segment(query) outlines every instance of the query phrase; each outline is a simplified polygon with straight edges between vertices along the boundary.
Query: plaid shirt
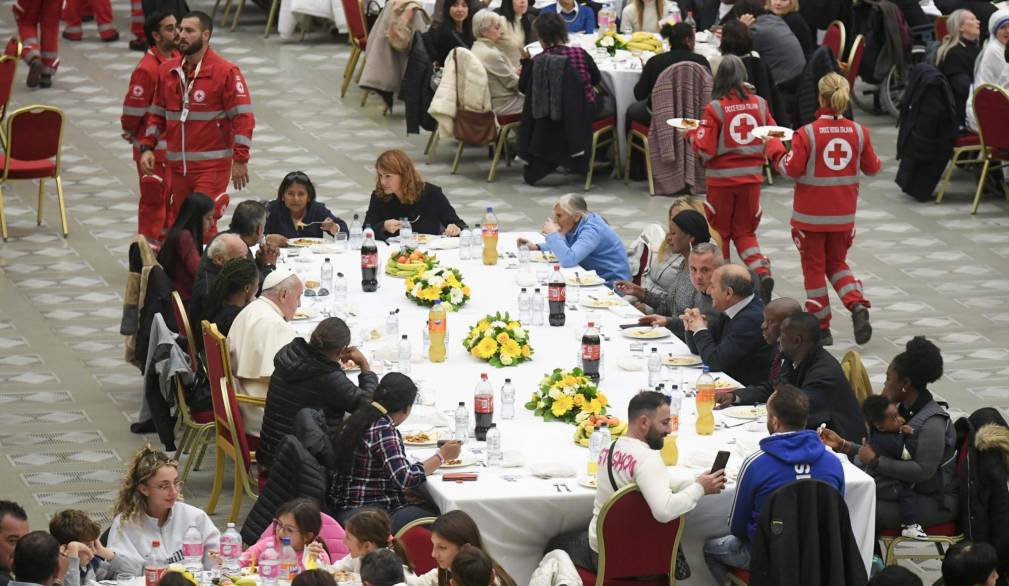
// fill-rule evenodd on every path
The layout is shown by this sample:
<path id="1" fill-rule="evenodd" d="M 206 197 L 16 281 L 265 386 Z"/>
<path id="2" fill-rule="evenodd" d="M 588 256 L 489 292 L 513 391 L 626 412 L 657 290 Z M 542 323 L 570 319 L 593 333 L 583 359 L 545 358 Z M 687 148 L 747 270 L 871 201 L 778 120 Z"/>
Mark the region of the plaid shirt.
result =
<path id="1" fill-rule="evenodd" d="M 601 81 L 601 76 L 597 67 L 591 56 L 583 49 L 579 47 L 561 46 L 556 46 L 547 49 L 543 52 L 568 57 L 570 65 L 574 67 L 582 79 L 585 89 L 586 98 L 590 103 L 594 103 L 596 99 L 596 93 L 593 86 Z"/>
<path id="2" fill-rule="evenodd" d="M 393 511 L 407 504 L 404 495 L 404 490 L 416 488 L 427 480 L 424 467 L 420 462 L 411 463 L 406 456 L 401 435 L 388 415 L 383 415 L 364 433 L 354 454 L 350 472 L 345 475 L 336 475 L 335 505 L 341 510 L 371 506 Z"/>

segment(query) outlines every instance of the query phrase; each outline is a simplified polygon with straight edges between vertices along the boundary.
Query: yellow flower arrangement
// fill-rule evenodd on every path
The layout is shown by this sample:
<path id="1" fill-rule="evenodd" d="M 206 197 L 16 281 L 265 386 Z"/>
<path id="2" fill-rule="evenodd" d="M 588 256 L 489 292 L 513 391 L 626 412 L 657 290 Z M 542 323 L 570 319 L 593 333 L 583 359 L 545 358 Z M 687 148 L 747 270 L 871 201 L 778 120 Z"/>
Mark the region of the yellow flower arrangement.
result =
<path id="1" fill-rule="evenodd" d="M 608 400 L 584 373 L 581 369 L 577 368 L 570 371 L 563 371 L 559 368 L 548 374 L 541 380 L 538 391 L 534 392 L 530 401 L 524 406 L 547 421 L 558 420 L 576 424 L 576 417 L 586 417 L 590 415 L 605 415 Z"/>
<path id="2" fill-rule="evenodd" d="M 508 314 L 497 313 L 485 317 L 472 326 L 467 336 L 463 341 L 463 345 L 472 356 L 485 361 L 496 367 L 514 366 L 531 359 L 533 353 L 527 332 L 519 322 L 511 320 Z"/>
<path id="3" fill-rule="evenodd" d="M 442 301 L 447 311 L 455 311 L 470 299 L 470 288 L 463 283 L 462 276 L 457 268 L 435 266 L 430 269 L 405 279 L 406 297 L 421 305 L 432 306 L 438 300 Z"/>

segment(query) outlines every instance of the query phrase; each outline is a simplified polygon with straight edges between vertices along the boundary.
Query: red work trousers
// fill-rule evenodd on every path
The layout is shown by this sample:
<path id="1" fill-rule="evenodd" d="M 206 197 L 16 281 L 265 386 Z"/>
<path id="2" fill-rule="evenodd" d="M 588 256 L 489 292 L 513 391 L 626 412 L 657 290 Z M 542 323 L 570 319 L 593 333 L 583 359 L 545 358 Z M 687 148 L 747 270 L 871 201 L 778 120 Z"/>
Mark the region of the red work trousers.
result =
<path id="1" fill-rule="evenodd" d="M 870 302 L 863 296 L 862 282 L 855 277 L 846 262 L 846 255 L 854 239 L 855 231 L 817 232 L 792 228 L 793 239 L 799 251 L 806 293 L 806 310 L 819 318 L 821 330 L 829 330 L 831 312 L 826 281 L 828 279 L 845 307 L 850 310 L 856 303 L 871 308 Z"/>
<path id="2" fill-rule="evenodd" d="M 140 169 L 139 161 L 137 166 L 140 188 L 140 197 L 138 209 L 138 233 L 153 241 L 161 241 L 171 224 L 167 221 L 170 215 L 171 191 L 171 175 L 166 165 L 162 162 L 156 162 L 155 171 L 152 175 L 145 175 Z"/>
<path id="3" fill-rule="evenodd" d="M 99 34 L 102 39 L 111 39 L 117 36 L 118 32 L 113 22 L 113 15 L 110 0 L 66 0 L 63 13 L 64 27 L 64 36 L 69 40 L 77 41 L 82 39 L 83 34 L 82 21 L 83 5 L 86 1 L 93 10 Z"/>
<path id="4" fill-rule="evenodd" d="M 728 259 L 730 255 L 730 240 L 734 243 L 739 256 L 749 269 L 762 276 L 770 275 L 770 262 L 761 252 L 756 234 L 756 230 L 760 223 L 762 212 L 759 199 L 761 186 L 758 182 L 731 186 L 716 186 L 708 185 L 706 211 L 709 224 L 721 235 L 723 256 Z"/>
<path id="5" fill-rule="evenodd" d="M 62 0 L 19 0 L 14 5 L 13 9 L 20 39 L 23 46 L 21 55 L 25 62 L 29 64 L 36 59 L 41 59 L 43 67 L 42 72 L 50 74 L 55 73 L 59 63 L 59 29 Z"/>
<path id="6" fill-rule="evenodd" d="M 190 193 L 202 193 L 210 197 L 215 203 L 213 224 L 208 233 L 204 235 L 207 242 L 217 233 L 217 222 L 224 214 L 230 202 L 230 197 L 227 192 L 231 176 L 231 165 L 230 161 L 225 165 L 214 168 L 197 171 L 189 169 L 187 175 L 183 175 L 181 169 L 171 168 L 171 198 L 169 226 L 173 223 L 183 203 Z"/>
<path id="7" fill-rule="evenodd" d="M 130 29 L 136 40 L 142 40 L 146 41 L 146 35 L 144 29 L 145 19 L 142 2 L 141 0 L 131 0 L 131 25 Z"/>

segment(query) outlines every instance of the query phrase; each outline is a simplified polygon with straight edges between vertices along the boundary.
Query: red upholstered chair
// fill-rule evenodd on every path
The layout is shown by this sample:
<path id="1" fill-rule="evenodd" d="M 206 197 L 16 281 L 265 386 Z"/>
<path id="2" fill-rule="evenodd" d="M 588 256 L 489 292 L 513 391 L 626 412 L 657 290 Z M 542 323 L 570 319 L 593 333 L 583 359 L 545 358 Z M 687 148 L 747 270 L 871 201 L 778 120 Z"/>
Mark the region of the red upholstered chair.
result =
<path id="1" fill-rule="evenodd" d="M 395 536 L 403 546 L 411 564 L 414 568 L 415 574 L 419 576 L 437 567 L 431 553 L 432 549 L 431 534 L 429 527 L 437 519 L 433 517 L 425 517 L 411 522 L 400 529 Z"/>
<path id="2" fill-rule="evenodd" d="M 255 452 L 259 442 L 258 438 L 246 435 L 239 403 L 265 407 L 265 399 L 236 394 L 226 339 L 214 325 L 203 319 L 202 324 L 207 372 L 211 387 L 216 433 L 216 467 L 213 488 L 206 510 L 209 515 L 214 513 L 223 483 L 225 460 L 230 459 L 235 463 L 234 492 L 228 523 L 237 519 L 244 493 L 254 500 L 258 497 L 251 485 L 252 465 L 255 461 Z"/>
<path id="3" fill-rule="evenodd" d="M 182 456 L 188 453 L 188 457 L 180 475 L 181 480 L 185 481 L 189 473 L 194 467 L 198 468 L 201 463 L 215 427 L 213 411 L 192 411 L 187 403 L 184 390 L 177 378 L 176 395 L 178 404 L 179 426 L 182 430 L 182 435 L 178 448 L 178 454 Z M 195 352 L 195 340 L 185 306 L 178 292 L 173 291 L 171 298 L 173 314 L 181 332 L 187 341 L 187 348 L 191 371 L 195 372 L 202 367 Z"/>
<path id="4" fill-rule="evenodd" d="M 937 204 L 941 202 L 954 166 L 982 164 L 982 171 L 978 181 L 971 213 L 976 214 L 988 175 L 994 169 L 999 169 L 1009 165 L 1009 94 L 1002 87 L 992 84 L 983 84 L 974 91 L 973 107 L 979 131 L 976 136 L 961 137 L 954 146 L 953 156 L 944 175 L 936 200 Z M 1009 188 L 1000 180 L 998 181 L 1008 201 L 1009 199 Z M 973 157 L 963 159 L 961 155 L 973 152 Z"/>
<path id="5" fill-rule="evenodd" d="M 649 133 L 649 126 L 637 121 L 631 121 L 631 126 L 627 138 L 627 152 L 624 181 L 626 185 L 629 181 L 632 152 L 636 150 L 642 153 L 645 161 L 646 174 L 648 183 L 648 190 L 650 195 L 654 195 L 655 193 L 648 137 Z"/>
<path id="6" fill-rule="evenodd" d="M 364 53 L 366 47 L 368 32 L 367 20 L 362 0 L 341 0 L 349 30 L 348 38 L 351 45 L 351 52 L 345 68 L 341 89 L 341 98 L 345 96 L 359 60 Z M 362 59 L 361 64 L 362 72 L 364 63 Z"/>
<path id="7" fill-rule="evenodd" d="M 821 44 L 830 48 L 834 52 L 835 59 L 839 60 L 842 58 L 846 34 L 844 22 L 836 20 L 829 24 L 824 36 Z"/>
<path id="8" fill-rule="evenodd" d="M 591 189 L 595 164 L 598 152 L 600 148 L 612 145 L 613 149 L 613 163 L 615 167 L 616 174 L 616 178 L 619 179 L 621 174 L 621 169 L 618 143 L 617 122 L 616 117 L 611 117 L 594 121 L 592 125 L 592 142 L 588 167 L 584 189 L 587 191 Z"/>
<path id="9" fill-rule="evenodd" d="M 0 124 L 1 126 L 5 117 L 10 98 L 12 94 L 13 85 L 16 78 L 17 67 L 22 46 L 18 38 L 15 37 L 10 39 L 5 48 L 3 55 L 0 55 Z M 4 129 L 0 126 L 0 138 L 3 148 L 6 148 L 6 138 L 4 133 Z"/>
<path id="10" fill-rule="evenodd" d="M 727 580 L 725 585 L 738 586 L 747 586 L 749 583 L 751 573 L 747 570 L 736 568 L 730 568 Z"/>
<path id="11" fill-rule="evenodd" d="M 864 40 L 864 36 L 860 34 L 855 39 L 849 52 L 847 61 L 841 64 L 849 85 L 850 92 L 854 92 L 855 83 L 860 70 L 861 62 L 863 58 L 865 47 Z"/>
<path id="12" fill-rule="evenodd" d="M 0 156 L 2 171 L 0 175 L 0 231 L 5 242 L 8 236 L 2 189 L 5 183 L 12 180 L 39 179 L 37 225 L 42 224 L 44 197 L 44 179 L 50 177 L 55 178 L 62 231 L 65 238 L 68 234 L 68 224 L 60 170 L 60 156 L 64 116 L 60 109 L 48 106 L 34 105 L 21 108 L 13 112 L 6 118 L 4 135 L 6 143 L 5 153 Z"/>
<path id="13" fill-rule="evenodd" d="M 942 15 L 937 17 L 934 23 L 935 40 L 942 41 L 948 34 L 948 30 L 947 23 L 948 15 Z"/>
<path id="14" fill-rule="evenodd" d="M 576 568 L 585 586 L 674 586 L 676 554 L 683 531 L 684 522 L 682 516 L 667 523 L 658 523 L 654 518 L 648 505 L 636 484 L 632 483 L 618 490 L 600 510 L 597 520 L 597 535 L 599 554 L 598 572 L 594 574 L 581 566 Z M 661 580 L 645 581 L 633 579 L 645 576 L 662 576 Z"/>

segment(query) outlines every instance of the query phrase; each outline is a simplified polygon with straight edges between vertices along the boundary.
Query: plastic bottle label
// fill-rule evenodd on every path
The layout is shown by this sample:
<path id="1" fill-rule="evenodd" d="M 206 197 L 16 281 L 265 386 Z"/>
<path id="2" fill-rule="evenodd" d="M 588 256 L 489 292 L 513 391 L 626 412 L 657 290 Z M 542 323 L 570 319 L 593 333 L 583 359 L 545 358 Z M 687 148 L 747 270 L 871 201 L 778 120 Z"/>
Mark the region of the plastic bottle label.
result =
<path id="1" fill-rule="evenodd" d="M 163 566 L 155 567 L 147 566 L 144 572 L 146 586 L 155 586 L 166 571 L 167 568 Z"/>
<path id="2" fill-rule="evenodd" d="M 554 302 L 562 302 L 566 301 L 566 288 L 562 286 L 550 286 L 548 290 L 549 301 Z"/>
<path id="3" fill-rule="evenodd" d="M 375 253 L 361 254 L 361 265 L 362 269 L 377 268 L 378 266 L 378 256 L 377 252 Z"/>
<path id="4" fill-rule="evenodd" d="M 474 409 L 475 413 L 484 414 L 493 413 L 493 395 L 476 395 L 474 402 Z"/>
<path id="5" fill-rule="evenodd" d="M 192 543 L 188 544 L 184 543 L 182 547 L 183 556 L 187 558 L 192 557 L 203 557 L 204 549 L 204 545 L 201 543 Z"/>
<path id="6" fill-rule="evenodd" d="M 277 578 L 280 572 L 279 563 L 265 564 L 260 563 L 259 570 L 261 577 L 270 578 Z"/>
<path id="7" fill-rule="evenodd" d="M 482 232 L 482 237 L 485 238 L 498 237 L 498 225 L 488 225 L 484 224 L 481 228 Z"/>
<path id="8" fill-rule="evenodd" d="M 221 543 L 221 557 L 226 558 L 239 557 L 241 554 L 241 549 L 240 545 L 236 544 L 226 543 Z"/>
<path id="9" fill-rule="evenodd" d="M 430 319 L 429 322 L 429 330 L 431 333 L 446 332 L 446 321 L 438 319 Z"/>
<path id="10" fill-rule="evenodd" d="M 601 355 L 601 346 L 597 344 L 583 344 L 581 354 L 583 360 L 599 360 Z"/>
<path id="11" fill-rule="evenodd" d="M 675 434 L 678 432 L 680 424 L 680 418 L 678 414 L 675 414 L 671 416 L 670 424 L 671 428 L 671 433 Z"/>
<path id="12" fill-rule="evenodd" d="M 709 387 L 698 387 L 696 394 L 696 402 L 714 402 L 715 398 L 716 391 L 713 385 Z"/>

